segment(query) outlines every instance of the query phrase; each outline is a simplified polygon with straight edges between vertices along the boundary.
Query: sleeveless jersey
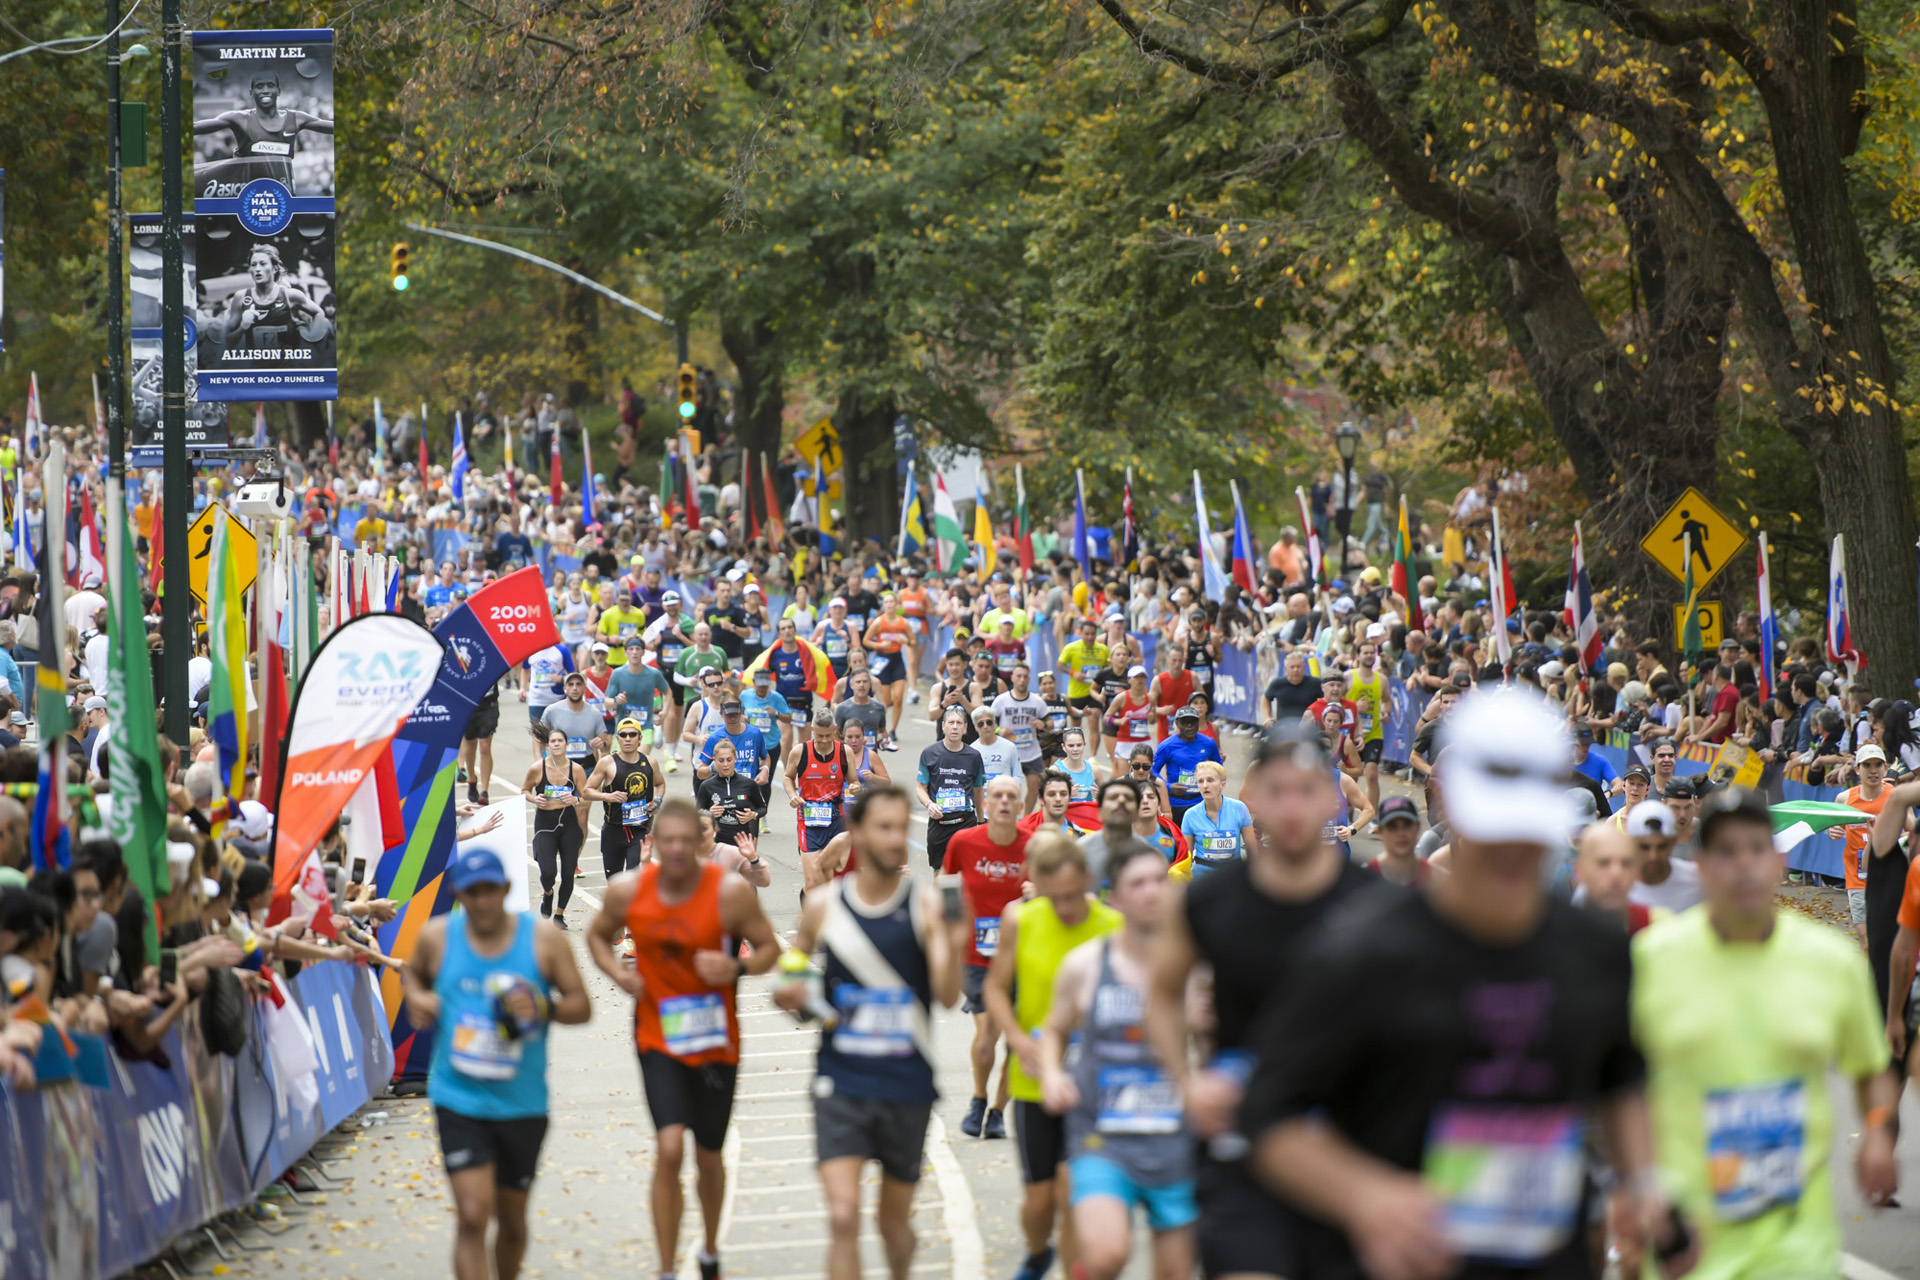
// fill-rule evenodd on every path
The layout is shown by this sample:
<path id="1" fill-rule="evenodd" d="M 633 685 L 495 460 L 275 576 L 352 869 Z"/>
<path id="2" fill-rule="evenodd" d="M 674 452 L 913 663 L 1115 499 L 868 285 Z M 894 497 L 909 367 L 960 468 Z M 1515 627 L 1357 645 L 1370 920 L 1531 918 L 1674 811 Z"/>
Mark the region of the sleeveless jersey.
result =
<path id="1" fill-rule="evenodd" d="M 829 902 L 818 940 L 825 957 L 823 993 L 839 1014 L 834 1026 L 823 1032 L 818 1053 L 816 1092 L 825 1089 L 883 1102 L 920 1103 L 936 1099 L 929 1016 L 932 992 L 921 920 L 912 911 L 915 883 L 903 875 L 894 893 L 882 904 L 870 905 L 858 898 L 849 879 L 827 888 Z"/>
<path id="2" fill-rule="evenodd" d="M 1213 672 L 1213 659 L 1209 643 L 1203 641 L 1197 642 L 1189 639 L 1186 646 L 1186 668 L 1197 688 L 1211 692 Z"/>
<path id="3" fill-rule="evenodd" d="M 273 349 L 304 345 L 295 340 L 290 342 L 287 336 L 295 330 L 295 320 L 287 299 L 286 289 L 282 286 L 274 300 L 262 306 L 263 315 L 242 331 L 243 346 L 253 349 Z M 244 313 L 250 305 L 260 306 L 250 288 L 244 298 L 235 301 L 236 314 Z"/>
<path id="4" fill-rule="evenodd" d="M 1070 780 L 1070 802 L 1090 802 L 1095 800 L 1098 788 L 1098 782 L 1091 763 L 1084 763 L 1077 772 L 1068 768 L 1063 759 L 1058 766 Z"/>
<path id="5" fill-rule="evenodd" d="M 1144 743 L 1150 741 L 1151 733 L 1149 722 L 1152 702 L 1150 695 L 1135 703 L 1130 692 L 1126 697 L 1119 714 L 1120 728 L 1118 740 L 1124 743 Z"/>
<path id="6" fill-rule="evenodd" d="M 664 1052 L 690 1066 L 737 1062 L 739 1041 L 734 987 L 713 988 L 700 978 L 693 965 L 694 952 L 702 950 L 732 952 L 732 940 L 724 934 L 719 911 L 720 884 L 728 873 L 710 862 L 702 867 L 699 885 L 687 899 L 669 907 L 658 896 L 659 864 L 644 864 L 624 921 L 635 941 L 634 969 L 646 985 L 635 1007 L 635 1040 L 640 1051 Z"/>
<path id="7" fill-rule="evenodd" d="M 1193 1143 L 1185 1133 L 1181 1093 L 1161 1068 L 1142 1027 L 1146 998 L 1145 989 L 1119 980 L 1112 967 L 1112 936 L 1099 942 L 1099 973 L 1079 1034 L 1079 1056 L 1072 1068 L 1081 1102 L 1065 1116 L 1070 1155 L 1096 1154 L 1117 1164 L 1143 1186 L 1161 1186 L 1193 1177 Z"/>
<path id="8" fill-rule="evenodd" d="M 1349 681 L 1348 698 L 1358 709 L 1358 738 L 1362 744 L 1384 737 L 1384 713 L 1386 705 L 1385 677 L 1377 666 L 1370 681 L 1362 678 L 1356 669 Z"/>
<path id="9" fill-rule="evenodd" d="M 844 748 L 836 744 L 828 758 L 822 761 L 816 754 L 814 745 L 810 739 L 805 746 L 797 781 L 801 802 L 800 818 L 803 826 L 831 827 L 848 780 Z"/>
<path id="10" fill-rule="evenodd" d="M 1163 673 L 1160 678 L 1161 684 L 1158 696 L 1150 699 L 1156 703 L 1168 703 L 1178 707 L 1184 705 L 1196 690 L 1196 673 L 1190 669 Z M 1158 742 L 1166 739 L 1171 731 L 1171 717 L 1155 714 L 1154 721 L 1154 740 Z"/>
<path id="11" fill-rule="evenodd" d="M 505 953 L 497 957 L 480 956 L 469 943 L 466 911 L 457 906 L 448 918 L 445 949 L 433 984 L 442 1008 L 429 1066 L 428 1097 L 436 1104 L 473 1119 L 500 1120 L 545 1116 L 549 1107 L 546 1074 L 547 1040 L 545 1027 L 515 1039 L 503 1035 L 495 1006 L 496 996 L 520 981 L 546 996 L 551 990 L 538 968 L 534 941 L 538 918 L 529 912 L 518 914 L 515 934 Z"/>
<path id="12" fill-rule="evenodd" d="M 605 805 L 605 826 L 623 825 L 642 835 L 652 826 L 652 799 L 657 790 L 658 780 L 650 758 L 643 753 L 637 761 L 629 763 L 616 754 L 614 760 L 613 778 L 607 791 L 625 794 L 626 800 Z"/>
<path id="13" fill-rule="evenodd" d="M 571 761 L 564 769 L 559 782 L 554 781 L 550 771 L 548 758 L 544 754 L 541 758 L 541 778 L 544 794 L 551 798 L 577 800 L 571 780 Z M 577 825 L 575 810 L 570 807 L 562 810 L 534 810 L 534 832 L 556 830 Z"/>
<path id="14" fill-rule="evenodd" d="M 1123 921 L 1119 912 L 1096 899 L 1090 900 L 1088 917 L 1071 928 L 1061 922 L 1049 898 L 1037 897 L 1022 903 L 1016 910 L 1014 1002 L 1016 1017 L 1022 1030 L 1030 1033 L 1044 1021 L 1052 999 L 1055 974 L 1068 952 L 1080 944 L 1118 929 Z M 1012 1098 L 1039 1103 L 1040 1085 L 1020 1067 L 1018 1057 L 1010 1054 L 1007 1063 Z"/>

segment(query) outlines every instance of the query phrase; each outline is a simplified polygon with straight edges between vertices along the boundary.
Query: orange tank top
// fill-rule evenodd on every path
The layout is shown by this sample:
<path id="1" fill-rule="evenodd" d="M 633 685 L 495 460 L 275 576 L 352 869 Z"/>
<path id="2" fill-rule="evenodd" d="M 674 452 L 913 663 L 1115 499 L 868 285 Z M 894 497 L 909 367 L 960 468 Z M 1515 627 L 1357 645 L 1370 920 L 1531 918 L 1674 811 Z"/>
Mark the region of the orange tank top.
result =
<path id="1" fill-rule="evenodd" d="M 739 1037 L 733 985 L 714 989 L 699 976 L 692 961 L 697 950 L 729 951 L 729 941 L 724 934 L 719 907 L 720 886 L 726 872 L 713 863 L 703 867 L 699 885 L 687 899 L 671 906 L 662 902 L 657 891 L 659 864 L 644 864 L 625 918 L 635 942 L 634 964 L 645 989 L 635 1008 L 635 1037 L 639 1050 L 666 1053 L 691 1066 L 738 1062 Z"/>

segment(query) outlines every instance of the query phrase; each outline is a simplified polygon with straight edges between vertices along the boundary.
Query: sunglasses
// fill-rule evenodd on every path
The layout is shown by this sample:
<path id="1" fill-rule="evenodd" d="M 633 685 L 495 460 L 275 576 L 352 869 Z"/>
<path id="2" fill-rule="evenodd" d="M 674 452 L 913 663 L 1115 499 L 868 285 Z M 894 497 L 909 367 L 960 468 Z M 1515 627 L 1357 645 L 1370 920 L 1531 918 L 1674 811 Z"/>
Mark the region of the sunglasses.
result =
<path id="1" fill-rule="evenodd" d="M 617 738 L 622 739 L 637 739 L 641 736 L 640 733 L 633 731 L 625 731 L 617 734 Z"/>
<path id="2" fill-rule="evenodd" d="M 1148 763 L 1140 763 L 1136 762 L 1129 765 L 1130 771 L 1135 772 L 1142 772 L 1149 771 L 1152 766 Z"/>

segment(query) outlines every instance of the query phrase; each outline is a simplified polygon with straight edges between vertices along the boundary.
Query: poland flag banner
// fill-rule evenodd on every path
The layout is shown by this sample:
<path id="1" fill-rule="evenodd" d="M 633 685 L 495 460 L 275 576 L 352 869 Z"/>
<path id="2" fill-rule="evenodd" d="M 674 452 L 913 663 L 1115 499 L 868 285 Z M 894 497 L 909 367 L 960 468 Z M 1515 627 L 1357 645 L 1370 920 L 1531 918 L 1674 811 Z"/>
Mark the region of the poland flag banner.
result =
<path id="1" fill-rule="evenodd" d="M 314 655 L 294 700 L 275 810 L 274 894 L 269 924 L 291 917 L 311 921 L 317 930 L 328 933 L 327 888 L 316 850 L 323 836 L 437 678 L 444 653 L 443 642 L 424 627 L 397 614 L 368 613 L 336 629 Z"/>

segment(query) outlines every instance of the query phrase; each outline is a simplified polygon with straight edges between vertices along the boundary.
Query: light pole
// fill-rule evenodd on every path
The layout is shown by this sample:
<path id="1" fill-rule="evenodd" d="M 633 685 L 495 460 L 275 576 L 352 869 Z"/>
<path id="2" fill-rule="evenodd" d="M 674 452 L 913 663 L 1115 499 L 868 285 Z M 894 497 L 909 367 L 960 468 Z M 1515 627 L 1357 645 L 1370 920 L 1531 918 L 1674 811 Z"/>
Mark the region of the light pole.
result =
<path id="1" fill-rule="evenodd" d="M 190 707 L 187 671 L 192 652 L 192 598 L 188 545 L 189 509 L 192 480 L 185 440 L 184 258 L 183 225 L 181 86 L 182 29 L 178 0 L 163 0 L 161 29 L 162 165 L 162 423 L 165 562 L 163 623 L 165 732 L 178 744 L 188 741 Z"/>
<path id="2" fill-rule="evenodd" d="M 125 384 L 124 282 L 122 256 L 122 193 L 121 68 L 128 59 L 147 56 L 146 46 L 134 43 L 123 56 L 119 47 L 120 0 L 106 0 L 107 37 L 108 151 L 108 227 L 107 334 L 109 347 L 108 394 L 106 406 L 107 446 L 111 478 L 124 484 L 126 448 L 124 406 Z M 136 154 L 144 156 L 144 138 Z"/>
<path id="3" fill-rule="evenodd" d="M 1362 435 L 1358 426 L 1351 421 L 1345 421 L 1335 431 L 1335 441 L 1343 470 L 1342 496 L 1337 516 L 1340 541 L 1336 563 L 1337 576 L 1345 577 L 1346 558 L 1353 508 L 1353 464 Z"/>

